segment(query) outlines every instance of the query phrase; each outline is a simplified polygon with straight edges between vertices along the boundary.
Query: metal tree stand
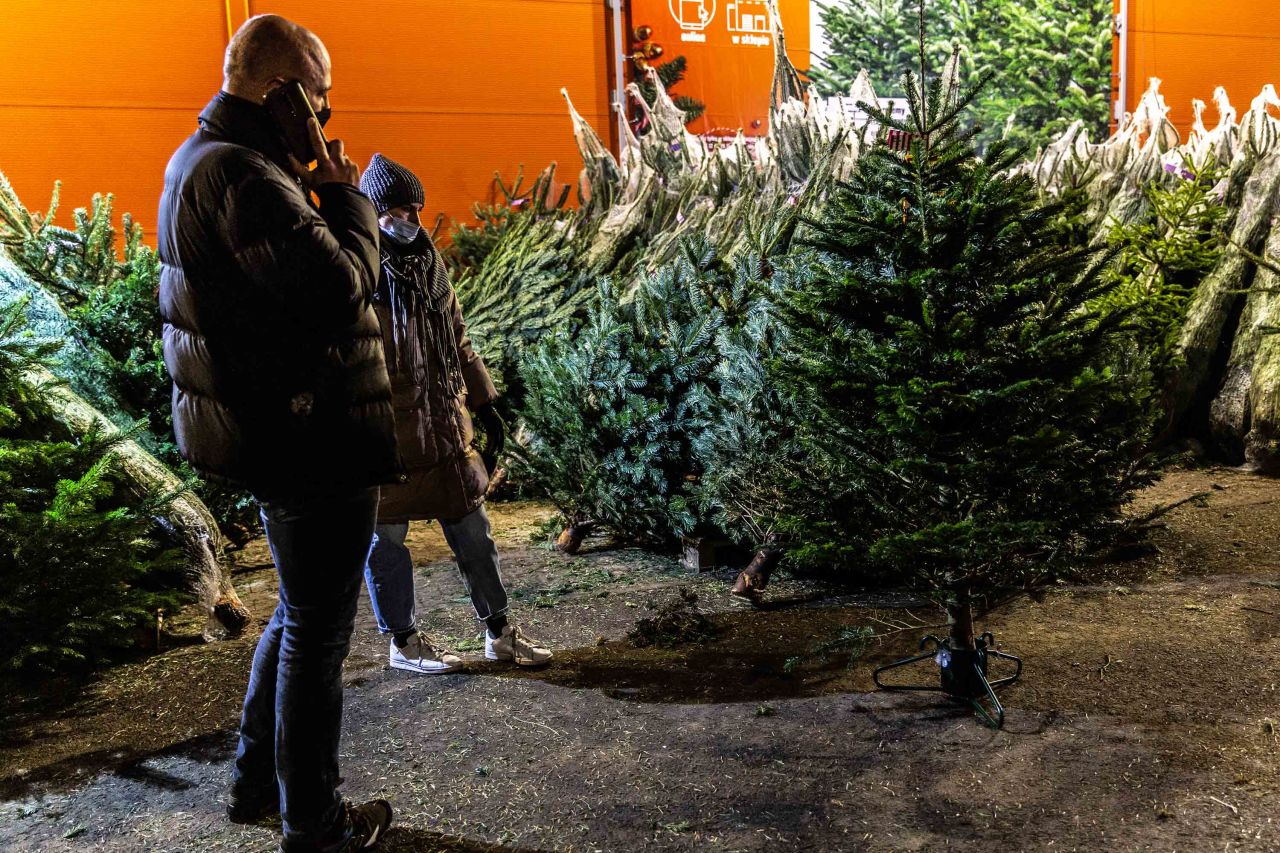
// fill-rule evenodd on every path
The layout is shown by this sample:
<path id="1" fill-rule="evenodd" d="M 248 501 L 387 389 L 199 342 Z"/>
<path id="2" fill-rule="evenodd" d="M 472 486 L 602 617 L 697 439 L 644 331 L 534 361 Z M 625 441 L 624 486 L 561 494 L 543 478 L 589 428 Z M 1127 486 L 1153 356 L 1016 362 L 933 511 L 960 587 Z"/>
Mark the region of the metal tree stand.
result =
<path id="1" fill-rule="evenodd" d="M 1005 711 L 994 690 L 1017 681 L 1022 671 L 1022 658 L 994 650 L 995 638 L 991 632 L 986 632 L 977 638 L 973 649 L 952 647 L 950 638 L 940 639 L 934 635 L 925 636 L 920 643 L 920 649 L 933 648 L 920 654 L 885 665 L 875 670 L 873 677 L 876 686 L 885 690 L 916 691 L 939 691 L 957 700 L 969 702 L 980 719 L 995 730 L 1003 727 Z M 881 680 L 882 673 L 910 665 L 931 658 L 939 667 L 940 686 L 884 684 Z M 988 661 L 992 657 L 1012 661 L 1016 664 L 1016 670 L 1012 675 L 993 680 L 987 679 Z"/>

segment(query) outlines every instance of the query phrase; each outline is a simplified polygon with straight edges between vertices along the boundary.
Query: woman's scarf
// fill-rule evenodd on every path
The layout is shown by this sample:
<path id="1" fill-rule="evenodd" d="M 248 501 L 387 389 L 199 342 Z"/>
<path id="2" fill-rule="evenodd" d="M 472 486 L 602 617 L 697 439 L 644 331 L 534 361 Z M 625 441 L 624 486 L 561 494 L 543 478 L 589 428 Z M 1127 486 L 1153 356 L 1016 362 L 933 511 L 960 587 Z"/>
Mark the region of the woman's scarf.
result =
<path id="1" fill-rule="evenodd" d="M 422 404 L 417 410 L 417 435 L 425 450 L 431 415 L 428 359 L 434 358 L 445 399 L 453 399 L 461 393 L 464 386 L 457 338 L 451 310 L 452 294 L 449 279 L 442 259 L 428 237 L 424 234 L 404 248 L 387 245 L 383 240 L 381 259 L 392 322 L 393 351 L 388 360 L 392 374 L 407 373 L 416 386 L 424 389 Z"/>

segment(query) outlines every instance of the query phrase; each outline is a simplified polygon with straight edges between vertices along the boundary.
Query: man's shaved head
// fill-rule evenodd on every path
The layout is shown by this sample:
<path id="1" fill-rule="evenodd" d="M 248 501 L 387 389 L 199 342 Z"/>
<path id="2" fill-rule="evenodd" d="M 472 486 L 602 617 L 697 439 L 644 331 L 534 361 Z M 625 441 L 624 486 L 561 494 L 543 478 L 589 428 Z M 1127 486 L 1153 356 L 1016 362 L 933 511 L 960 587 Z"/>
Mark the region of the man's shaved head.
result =
<path id="1" fill-rule="evenodd" d="M 224 90 L 228 93 L 259 102 L 274 85 L 296 79 L 302 82 L 309 95 L 323 99 L 331 85 L 329 55 L 324 45 L 317 36 L 305 28 L 278 15 L 265 14 L 251 17 L 235 33 L 227 48 L 224 65 Z"/>

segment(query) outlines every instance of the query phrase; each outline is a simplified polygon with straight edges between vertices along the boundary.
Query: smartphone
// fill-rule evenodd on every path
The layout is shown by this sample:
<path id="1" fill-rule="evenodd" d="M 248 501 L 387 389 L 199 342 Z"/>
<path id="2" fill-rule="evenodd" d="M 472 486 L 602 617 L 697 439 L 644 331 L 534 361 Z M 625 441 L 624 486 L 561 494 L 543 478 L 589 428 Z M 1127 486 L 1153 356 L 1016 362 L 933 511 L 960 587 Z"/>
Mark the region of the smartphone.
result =
<path id="1" fill-rule="evenodd" d="M 308 125 L 309 119 L 316 117 L 312 107 L 299 81 L 294 80 L 280 86 L 268 93 L 265 102 L 265 106 L 279 127 L 288 148 L 295 158 L 303 164 L 307 164 L 317 159 Z"/>

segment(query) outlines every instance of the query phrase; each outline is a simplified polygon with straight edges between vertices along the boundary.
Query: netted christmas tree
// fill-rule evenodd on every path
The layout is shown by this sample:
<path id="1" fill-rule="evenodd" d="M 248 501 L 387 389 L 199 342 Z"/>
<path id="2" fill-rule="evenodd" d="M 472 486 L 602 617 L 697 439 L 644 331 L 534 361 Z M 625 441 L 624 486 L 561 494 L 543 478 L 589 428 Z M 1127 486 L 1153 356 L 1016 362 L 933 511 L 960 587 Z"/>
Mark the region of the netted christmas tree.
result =
<path id="1" fill-rule="evenodd" d="M 59 347 L 29 334 L 24 301 L 0 305 L 0 670 L 59 669 L 92 665 L 119 648 L 136 644 L 138 630 L 154 624 L 158 609 L 175 607 L 183 598 L 173 590 L 181 584 L 181 555 L 162 549 L 148 539 L 155 507 L 129 498 L 112 466 L 112 453 L 122 437 L 108 438 L 94 430 L 79 438 L 60 423 L 46 401 L 47 391 L 33 380 Z"/>
<path id="2" fill-rule="evenodd" d="M 475 224 L 455 223 L 450 232 L 449 245 L 442 250 L 455 275 L 469 273 L 481 267 L 491 252 L 505 240 L 510 229 L 525 219 L 556 218 L 569 212 L 564 209 L 573 187 L 564 184 L 554 196 L 556 164 L 552 163 L 527 188 L 524 184 L 524 170 L 520 168 L 513 183 L 508 186 L 497 173 L 493 178 L 491 200 L 472 205 Z"/>
<path id="3" fill-rule="evenodd" d="M 591 228 L 591 222 L 582 210 L 564 210 L 563 199 L 553 204 L 548 202 L 555 175 L 554 165 L 540 175 L 527 196 L 515 196 L 512 200 L 528 199 L 504 215 L 491 214 L 488 224 L 470 231 L 463 244 L 473 253 L 482 248 L 480 264 L 462 268 L 454 282 L 473 344 L 509 402 L 518 401 L 522 394 L 516 365 L 524 348 L 554 332 L 570 328 L 582 315 L 593 293 L 592 281 L 581 260 L 587 245 L 582 233 Z M 492 230 L 491 239 L 483 236 L 484 227 Z"/>
<path id="4" fill-rule="evenodd" d="M 1115 366 L 1128 332 L 1125 312 L 1099 310 L 1118 284 L 1100 274 L 1106 258 L 1073 240 L 1067 203 L 1043 203 L 1030 179 L 1010 174 L 1019 154 L 997 141 L 979 157 L 964 118 L 980 87 L 961 90 L 952 67 L 927 84 L 915 73 L 904 78 L 912 115 L 902 122 L 875 110 L 880 125 L 911 136 L 908 152 L 874 148 L 861 159 L 851 180 L 836 192 L 806 239 L 819 258 L 810 275 L 781 292 L 778 309 L 788 329 L 788 350 L 771 363 L 770 377 L 797 407 L 799 439 L 810 464 L 791 479 L 788 530 L 793 558 L 810 565 L 841 567 L 850 577 L 871 578 L 930 592 L 946 603 L 951 619 L 950 648 L 974 650 L 973 609 L 1063 577 L 1083 554 L 1116 533 L 1128 497 L 1153 478 L 1147 449 L 1156 407 L 1149 375 L 1129 375 Z"/>
<path id="5" fill-rule="evenodd" d="M 461 263 L 455 283 L 474 345 L 499 374 L 506 404 L 518 410 L 523 392 L 515 366 L 524 359 L 524 347 L 557 331 L 570 332 L 583 321 L 600 277 L 611 276 L 624 296 L 642 276 L 675 262 L 689 239 L 710 241 L 718 257 L 730 264 L 770 242 L 761 236 L 781 211 L 795 208 L 810 186 L 848 175 L 863 146 L 862 130 L 838 102 L 806 95 L 791 64 L 779 29 L 775 34 L 775 80 L 769 135 L 749 141 L 742 133 L 728 145 L 687 132 L 687 118 L 650 68 L 652 106 L 633 82 L 627 90 L 652 129 L 640 138 L 628 128 L 616 158 L 587 120 L 568 102 L 573 132 L 585 166 L 578 180 L 576 208 L 567 209 L 546 172 L 527 195 L 500 191 L 499 210 L 484 205 L 477 210 L 478 225 L 454 233 L 474 263 Z"/>
<path id="6" fill-rule="evenodd" d="M 674 88 L 685 79 L 688 68 L 687 57 L 677 56 L 653 67 L 657 77 L 656 81 L 647 77 L 640 78 L 638 84 L 641 95 L 651 109 L 657 105 L 657 88 L 659 84 L 671 98 L 676 108 L 684 114 L 686 124 L 702 116 L 705 111 L 705 104 L 690 96 L 673 92 Z"/>
<path id="7" fill-rule="evenodd" d="M 1116 283 L 1092 310 L 1106 311 L 1124 310 L 1131 315 L 1132 345 L 1125 355 L 1128 372 L 1148 372 L 1163 394 L 1162 408 L 1165 414 L 1160 437 L 1168 439 L 1173 430 L 1175 413 L 1168 389 L 1184 362 L 1178 344 L 1192 296 L 1205 275 L 1213 269 L 1222 252 L 1221 235 L 1229 213 L 1216 188 L 1227 172 L 1211 163 L 1196 164 L 1188 159 L 1174 169 L 1175 183 L 1151 183 L 1143 188 L 1150 217 L 1129 223 L 1116 223 L 1107 240 L 1117 250 L 1115 260 L 1104 274 Z"/>

